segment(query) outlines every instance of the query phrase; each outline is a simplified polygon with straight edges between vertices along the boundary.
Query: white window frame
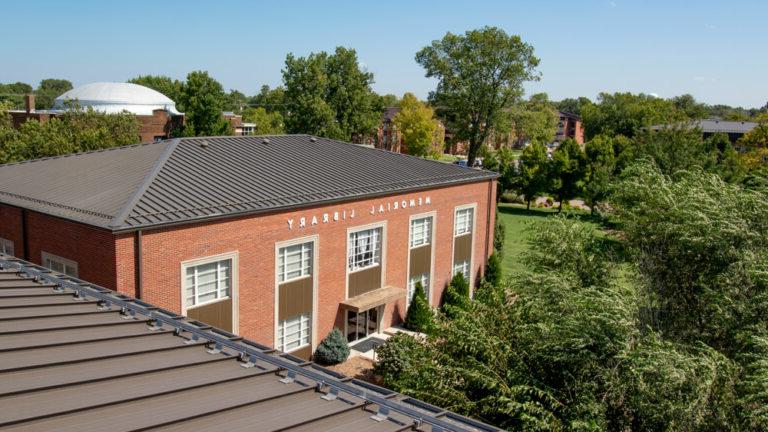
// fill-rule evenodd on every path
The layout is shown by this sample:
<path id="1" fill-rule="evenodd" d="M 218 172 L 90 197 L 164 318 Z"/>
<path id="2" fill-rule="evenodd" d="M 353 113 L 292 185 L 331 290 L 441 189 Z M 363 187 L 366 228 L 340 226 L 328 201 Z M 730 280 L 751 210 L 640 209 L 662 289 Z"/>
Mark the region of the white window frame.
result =
<path id="1" fill-rule="evenodd" d="M 210 303 L 214 303 L 223 300 L 232 298 L 232 279 L 233 263 L 231 259 L 225 258 L 226 259 L 215 260 L 198 264 L 185 266 L 184 272 L 182 276 L 184 280 L 184 301 L 188 309 L 203 306 Z M 202 294 L 199 289 L 200 285 L 198 272 L 198 268 L 206 265 L 216 264 L 215 273 L 215 288 Z M 187 285 L 188 271 L 194 268 L 192 292 L 191 298 L 187 292 L 190 287 Z M 228 262 L 229 274 L 225 280 L 222 276 L 227 269 L 221 265 Z M 201 301 L 200 298 L 211 293 L 215 294 L 213 299 Z M 226 287 L 222 282 L 227 281 Z M 192 300 L 191 304 L 188 302 Z"/>
<path id="2" fill-rule="evenodd" d="M 382 264 L 384 241 L 384 228 L 380 226 L 358 229 L 348 232 L 347 239 L 347 264 L 348 272 L 352 273 L 376 267 Z M 359 252 L 356 244 L 357 236 L 366 233 L 373 248 L 370 258 L 363 258 L 357 263 L 356 256 L 369 253 L 367 252 Z M 366 232 L 370 232 L 368 235 Z"/>
<path id="3" fill-rule="evenodd" d="M 276 346 L 278 350 L 287 353 L 296 351 L 305 347 L 309 346 L 312 339 L 312 313 L 307 314 L 300 314 L 279 322 L 277 329 L 277 342 Z M 285 332 L 286 327 L 294 325 L 298 326 L 298 329 L 287 335 Z M 297 342 L 297 346 L 288 349 L 288 345 Z M 288 336 L 292 337 L 289 342 Z"/>
<path id="4" fill-rule="evenodd" d="M 226 299 L 220 298 L 208 302 L 196 304 L 188 307 L 186 300 L 186 268 L 229 259 L 231 260 L 230 277 L 230 290 L 228 298 L 232 298 L 232 325 L 233 333 L 237 334 L 239 330 L 239 287 L 238 283 L 239 279 L 239 253 L 236 251 L 224 253 L 180 262 L 180 299 L 182 315 L 187 315 L 188 310 Z"/>
<path id="5" fill-rule="evenodd" d="M 320 242 L 319 235 L 312 235 L 283 241 L 279 241 L 275 243 L 274 267 L 275 271 L 274 284 L 274 331 L 273 335 L 274 339 L 274 347 L 280 346 L 279 331 L 281 323 L 278 318 L 279 298 L 279 288 L 282 283 L 279 279 L 278 271 L 279 267 L 279 257 L 280 249 L 296 245 L 312 243 L 312 269 L 319 269 L 319 264 Z M 312 277 L 312 307 L 310 325 L 310 342 L 312 347 L 316 348 L 318 344 L 317 326 L 318 288 L 318 281 L 319 275 L 313 271 L 310 277 Z"/>
<path id="6" fill-rule="evenodd" d="M 456 237 L 468 234 L 472 234 L 474 230 L 475 211 L 475 207 L 465 207 L 461 208 L 456 208 L 454 215 L 454 237 Z M 468 214 L 468 217 L 463 217 L 459 214 Z"/>
<path id="7" fill-rule="evenodd" d="M 307 242 L 282 246 L 278 248 L 277 257 L 277 270 L 278 283 L 280 284 L 309 277 L 312 277 L 313 271 L 314 242 L 308 240 Z M 297 254 L 300 263 L 299 274 L 290 278 L 288 268 L 289 267 L 288 258 Z M 298 248 L 298 251 L 288 252 L 292 248 Z"/>
<path id="8" fill-rule="evenodd" d="M 0 237 L 0 252 L 4 253 L 8 255 L 15 256 L 14 251 L 14 242 L 10 240 L 3 238 Z"/>
<path id="9" fill-rule="evenodd" d="M 44 251 L 41 251 L 41 261 L 43 266 L 63 274 L 77 278 L 79 273 L 78 262 Z M 55 265 L 53 264 L 57 264 L 61 266 L 62 270 L 54 269 Z"/>
<path id="10" fill-rule="evenodd" d="M 477 202 L 456 206 L 453 213 L 454 217 L 454 236 L 451 255 L 451 277 L 455 275 L 456 271 L 455 256 L 455 238 L 460 236 L 471 235 L 471 247 L 470 260 L 457 264 L 464 266 L 468 263 L 469 269 L 468 273 L 462 270 L 462 272 L 467 278 L 470 290 L 470 297 L 474 296 L 473 265 L 475 261 L 475 226 L 477 218 Z M 461 234 L 457 234 L 457 218 L 458 212 L 471 209 L 472 213 L 472 217 L 470 222 L 469 231 L 465 232 Z"/>
<path id="11" fill-rule="evenodd" d="M 409 226 L 409 243 L 410 249 L 411 249 L 432 244 L 432 236 L 434 217 L 430 215 L 411 219 Z M 418 228 L 418 237 L 416 234 Z"/>
<path id="12" fill-rule="evenodd" d="M 380 285 L 384 286 L 385 277 L 387 268 L 387 235 L 387 221 L 383 219 L 383 221 L 357 226 L 347 228 L 346 232 L 347 246 L 347 253 L 345 265 L 345 294 L 344 299 L 349 299 L 349 275 L 364 269 L 359 269 L 354 271 L 350 270 L 349 261 L 349 239 L 351 234 L 356 232 L 363 231 L 370 229 L 381 228 L 382 235 L 381 238 L 381 249 L 380 256 L 381 276 Z"/>

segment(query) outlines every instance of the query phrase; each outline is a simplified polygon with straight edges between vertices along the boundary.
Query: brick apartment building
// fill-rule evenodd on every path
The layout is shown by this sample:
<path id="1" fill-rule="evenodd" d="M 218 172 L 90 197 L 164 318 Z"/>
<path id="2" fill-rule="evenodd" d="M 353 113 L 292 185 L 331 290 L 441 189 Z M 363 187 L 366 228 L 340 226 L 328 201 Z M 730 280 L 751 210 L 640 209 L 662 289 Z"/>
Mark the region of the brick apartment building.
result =
<path id="1" fill-rule="evenodd" d="M 279 349 L 306 358 L 334 326 L 342 330 L 350 341 L 360 340 L 403 319 L 415 281 L 423 281 L 431 306 L 439 305 L 445 285 L 456 271 L 464 274 L 472 283 L 481 275 L 492 248 L 496 174 L 306 135 L 263 137 L 187 138 L 38 160 L 0 166 L 0 252 L 5 252 L 121 292 Z"/>
<path id="2" fill-rule="evenodd" d="M 574 114 L 558 111 L 558 116 L 559 116 L 555 140 L 557 142 L 561 142 L 568 138 L 572 138 L 579 144 L 584 144 L 584 130 L 582 121 L 580 117 Z"/>

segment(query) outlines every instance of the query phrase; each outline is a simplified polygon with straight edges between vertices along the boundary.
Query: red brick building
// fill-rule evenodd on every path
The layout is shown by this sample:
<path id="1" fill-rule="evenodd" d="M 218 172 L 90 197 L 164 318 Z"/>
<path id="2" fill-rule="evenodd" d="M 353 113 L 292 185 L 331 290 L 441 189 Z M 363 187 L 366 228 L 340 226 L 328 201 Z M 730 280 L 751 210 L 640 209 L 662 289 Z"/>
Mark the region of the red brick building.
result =
<path id="1" fill-rule="evenodd" d="M 561 142 L 568 138 L 572 138 L 579 144 L 584 144 L 584 132 L 582 120 L 579 116 L 561 111 L 558 111 L 559 119 L 555 139 L 556 142 Z"/>
<path id="2" fill-rule="evenodd" d="M 315 137 L 297 136 L 206 138 L 180 139 L 0 166 L 0 245 L 3 251 L 141 299 L 304 358 L 336 326 L 353 342 L 398 322 L 405 316 L 406 300 L 417 280 L 424 284 L 431 305 L 439 306 L 445 285 L 455 272 L 462 272 L 473 282 L 481 275 L 492 248 L 496 174 Z"/>

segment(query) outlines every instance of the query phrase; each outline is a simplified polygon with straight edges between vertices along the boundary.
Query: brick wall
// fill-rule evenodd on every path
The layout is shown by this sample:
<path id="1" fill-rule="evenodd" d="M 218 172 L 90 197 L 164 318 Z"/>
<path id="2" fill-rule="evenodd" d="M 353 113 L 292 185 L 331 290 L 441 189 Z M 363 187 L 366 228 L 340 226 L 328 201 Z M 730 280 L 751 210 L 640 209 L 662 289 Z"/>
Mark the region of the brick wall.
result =
<path id="1" fill-rule="evenodd" d="M 269 345 L 273 345 L 275 312 L 275 243 L 318 234 L 318 295 L 315 334 L 317 344 L 335 325 L 343 330 L 344 322 L 339 303 L 345 300 L 347 255 L 347 229 L 386 220 L 386 237 L 385 284 L 405 288 L 407 284 L 407 269 L 409 216 L 436 210 L 435 230 L 435 265 L 432 278 L 434 304 L 440 301 L 445 284 L 450 280 L 452 268 L 453 211 L 456 206 L 477 202 L 475 230 L 473 274 L 480 275 L 485 262 L 489 193 L 491 203 L 495 203 L 495 183 L 484 182 L 414 193 L 255 217 L 245 217 L 143 232 L 143 299 L 158 306 L 181 312 L 181 262 L 231 252 L 238 252 L 239 326 L 238 333 L 247 338 Z M 371 206 L 430 196 L 431 204 L 370 215 Z M 405 306 L 403 301 L 386 306 L 382 320 L 383 328 L 399 321 L 404 314 Z M 133 280 L 119 264 L 120 291 L 130 292 Z M 133 248 L 118 244 L 118 262 L 132 262 Z M 345 221 L 322 223 L 323 213 L 345 212 L 349 215 Z M 307 217 L 307 227 L 298 229 L 300 217 Z M 318 216 L 318 225 L 311 226 L 312 216 Z M 287 219 L 294 219 L 294 229 L 289 229 Z M 490 216 L 492 229 L 494 213 L 492 204 Z M 354 219 L 349 217 L 353 209 L 355 213 Z M 492 239 L 487 248 L 492 250 Z"/>
<path id="2" fill-rule="evenodd" d="M 13 242 L 15 256 L 20 257 L 24 256 L 22 232 L 22 210 L 18 208 L 2 205 L 0 205 L 0 237 L 9 240 Z"/>

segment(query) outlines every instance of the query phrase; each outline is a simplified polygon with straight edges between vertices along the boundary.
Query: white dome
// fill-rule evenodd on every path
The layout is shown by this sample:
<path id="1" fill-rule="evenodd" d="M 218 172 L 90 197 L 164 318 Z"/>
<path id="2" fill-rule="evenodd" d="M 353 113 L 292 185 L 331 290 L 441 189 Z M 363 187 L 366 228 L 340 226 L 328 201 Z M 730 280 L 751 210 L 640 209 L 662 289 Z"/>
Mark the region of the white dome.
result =
<path id="1" fill-rule="evenodd" d="M 77 87 L 64 93 L 55 99 L 53 109 L 64 110 L 68 108 L 67 101 L 76 101 L 78 105 L 84 108 L 90 107 L 97 111 L 108 113 L 118 113 L 125 111 L 138 115 L 152 115 L 152 111 L 158 109 L 164 109 L 173 114 L 181 114 L 176 110 L 175 102 L 161 93 L 147 87 L 131 83 L 99 82 Z"/>

